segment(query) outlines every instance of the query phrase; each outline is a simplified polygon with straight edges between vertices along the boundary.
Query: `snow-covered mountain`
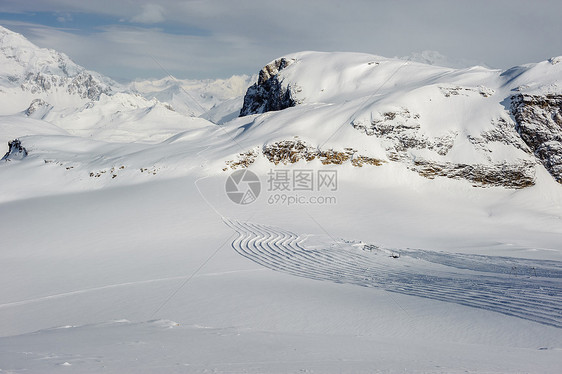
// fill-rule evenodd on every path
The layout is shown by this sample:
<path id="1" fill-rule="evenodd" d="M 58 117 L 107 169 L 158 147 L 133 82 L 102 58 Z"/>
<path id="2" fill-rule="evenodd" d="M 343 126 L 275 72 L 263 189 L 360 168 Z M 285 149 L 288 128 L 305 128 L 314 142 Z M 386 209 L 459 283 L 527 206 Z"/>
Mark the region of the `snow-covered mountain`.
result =
<path id="1" fill-rule="evenodd" d="M 51 98 L 54 102 L 63 97 L 68 97 L 94 101 L 99 101 L 101 94 L 110 94 L 117 83 L 95 72 L 89 71 L 76 64 L 65 54 L 49 49 L 39 48 L 20 35 L 0 26 L 0 85 L 2 93 L 23 96 L 35 95 Z M 4 102 L 2 106 L 2 113 L 6 111 L 9 106 Z"/>
<path id="2" fill-rule="evenodd" d="M 267 125 L 270 130 L 289 126 L 294 134 L 306 137 L 312 147 L 362 148 L 361 152 L 366 152 L 387 162 L 403 162 L 409 168 L 428 178 L 443 176 L 466 179 L 478 185 L 496 185 L 519 188 L 534 185 L 536 161 L 540 161 L 557 181 L 561 181 L 562 119 L 561 115 L 562 91 L 562 58 L 516 67 L 505 72 L 481 67 L 454 69 L 363 54 L 306 52 L 286 56 L 268 64 L 260 72 L 258 82 L 248 89 L 240 116 L 280 111 L 269 115 Z M 316 118 L 311 121 L 309 115 L 313 109 Z M 262 121 L 258 115 L 254 121 Z"/>
<path id="3" fill-rule="evenodd" d="M 141 93 L 145 98 L 150 99 L 155 98 L 162 102 L 170 103 L 174 109 L 181 113 L 193 116 L 198 116 L 203 115 L 210 110 L 219 106 L 224 102 L 234 100 L 241 101 L 247 89 L 255 80 L 255 78 L 245 75 L 241 76 L 233 76 L 227 79 L 215 79 L 199 80 L 177 79 L 170 77 L 157 80 L 136 80 L 128 85 L 133 91 Z"/>
<path id="4" fill-rule="evenodd" d="M 65 54 L 49 49 L 39 48 L 20 35 L 0 26 L 0 115 L 10 116 L 17 115 L 45 121 L 75 135 L 108 141 L 138 141 L 151 142 L 160 141 L 189 128 L 189 123 L 201 123 L 206 121 L 194 117 L 227 100 L 237 96 L 241 97 L 248 84 L 248 77 L 233 77 L 229 80 L 185 81 L 180 83 L 169 79 L 154 81 L 135 82 L 128 85 L 121 85 L 98 73 L 89 71 L 75 63 Z"/>

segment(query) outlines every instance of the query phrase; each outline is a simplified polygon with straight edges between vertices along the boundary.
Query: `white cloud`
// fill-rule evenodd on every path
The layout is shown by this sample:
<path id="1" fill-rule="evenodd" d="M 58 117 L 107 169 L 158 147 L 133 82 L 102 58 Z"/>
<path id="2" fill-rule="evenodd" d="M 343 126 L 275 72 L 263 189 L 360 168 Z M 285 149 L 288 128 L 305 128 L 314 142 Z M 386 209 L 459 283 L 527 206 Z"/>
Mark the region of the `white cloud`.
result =
<path id="1" fill-rule="evenodd" d="M 64 23 L 69 22 L 73 20 L 73 15 L 67 12 L 63 12 L 65 13 L 56 13 L 57 17 L 58 18 L 56 18 L 59 23 Z"/>
<path id="2" fill-rule="evenodd" d="M 302 50 L 351 51 L 371 53 L 386 56 L 409 56 L 414 51 L 437 50 L 454 62 L 476 61 L 494 67 L 505 68 L 524 63 L 543 60 L 562 52 L 562 24 L 558 19 L 562 9 L 562 2 L 545 0 L 529 6 L 527 0 L 509 0 L 454 2 L 445 0 L 409 1 L 373 0 L 290 0 L 278 1 L 256 0 L 151 0 L 138 2 L 129 0 L 1 0 L 0 11 L 52 12 L 56 10 L 72 14 L 86 14 L 99 18 L 98 28 L 79 32 L 49 28 L 35 29 L 22 27 L 17 30 L 43 46 L 59 49 L 86 66 L 112 76 L 164 76 L 150 56 L 155 56 L 165 67 L 181 77 L 223 77 L 237 73 L 253 74 L 267 62 L 285 54 Z"/>
<path id="3" fill-rule="evenodd" d="M 409 56 L 397 57 L 402 59 L 426 64 L 446 67 L 459 68 L 464 68 L 473 66 L 478 65 L 482 66 L 486 66 L 486 64 L 473 59 L 454 59 L 444 55 L 437 51 L 427 50 L 423 50 L 425 51 L 411 53 Z"/>
<path id="4" fill-rule="evenodd" d="M 180 78 L 193 78 L 226 77 L 233 74 L 252 73 L 262 65 L 260 51 L 251 49 L 249 41 L 243 38 L 226 34 L 213 36 L 213 43 L 209 43 L 208 37 L 202 36 L 168 34 L 157 28 L 147 28 L 118 25 L 104 27 L 92 35 L 76 33 L 68 29 L 47 27 L 18 22 L 8 22 L 7 27 L 17 31 L 24 29 L 30 40 L 39 46 L 51 48 L 64 52 L 76 62 L 91 70 L 95 70 L 116 78 L 133 79 L 139 77 L 152 77 L 156 78 L 166 76 L 168 71 Z"/>
<path id="5" fill-rule="evenodd" d="M 164 14 L 165 12 L 163 7 L 157 4 L 150 3 L 142 5 L 142 9 L 141 13 L 131 18 L 131 22 L 140 23 L 150 24 L 163 22 L 165 19 Z"/>

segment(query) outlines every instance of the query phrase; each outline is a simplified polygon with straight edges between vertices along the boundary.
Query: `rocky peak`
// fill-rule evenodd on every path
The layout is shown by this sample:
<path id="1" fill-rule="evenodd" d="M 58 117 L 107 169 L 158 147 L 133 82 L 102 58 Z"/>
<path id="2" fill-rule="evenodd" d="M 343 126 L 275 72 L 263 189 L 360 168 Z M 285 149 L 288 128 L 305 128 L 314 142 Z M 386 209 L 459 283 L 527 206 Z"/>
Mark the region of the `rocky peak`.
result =
<path id="1" fill-rule="evenodd" d="M 94 72 L 89 71 L 75 63 L 65 54 L 49 49 L 41 48 L 28 41 L 25 37 L 0 26 L 0 83 L 10 88 L 17 88 L 33 94 L 47 94 L 55 92 L 65 92 L 71 95 L 76 95 L 82 98 L 97 101 L 102 93 L 110 94 L 113 86 L 117 85 L 112 80 Z"/>
<path id="2" fill-rule="evenodd" d="M 20 140 L 19 139 L 15 139 L 15 140 L 8 142 L 9 149 L 7 153 L 5 154 L 1 160 L 4 161 L 20 160 L 26 157 L 28 154 L 27 150 L 23 147 Z"/>
<path id="3" fill-rule="evenodd" d="M 42 99 L 34 99 L 29 106 L 24 112 L 25 115 L 32 118 L 40 119 L 44 118 L 47 113 L 54 107 Z"/>
<path id="4" fill-rule="evenodd" d="M 280 58 L 266 65 L 259 73 L 258 82 L 250 87 L 248 89 L 244 98 L 244 103 L 239 116 L 244 116 L 248 115 L 280 110 L 297 105 L 297 100 L 294 99 L 293 88 L 289 85 L 285 86 L 280 76 L 279 72 L 295 62 L 296 60 L 292 59 Z"/>
<path id="5" fill-rule="evenodd" d="M 296 61 L 293 59 L 280 58 L 268 64 L 259 72 L 258 85 L 264 84 L 268 80 L 274 77 L 278 74 L 280 70 L 282 70 L 290 65 Z"/>

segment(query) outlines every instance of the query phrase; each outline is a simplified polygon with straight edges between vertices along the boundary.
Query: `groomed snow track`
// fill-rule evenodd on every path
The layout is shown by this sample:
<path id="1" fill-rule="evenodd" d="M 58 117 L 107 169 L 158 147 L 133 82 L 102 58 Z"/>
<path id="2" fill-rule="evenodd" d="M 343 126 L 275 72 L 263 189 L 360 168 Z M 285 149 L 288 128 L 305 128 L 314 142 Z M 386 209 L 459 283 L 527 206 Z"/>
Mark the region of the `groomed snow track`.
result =
<path id="1" fill-rule="evenodd" d="M 240 235 L 231 243 L 236 252 L 262 266 L 293 275 L 317 280 L 379 288 L 387 291 L 433 299 L 492 311 L 556 327 L 562 329 L 562 263 L 554 261 L 528 260 L 514 258 L 444 253 L 420 250 L 400 250 L 400 258 L 392 258 L 386 250 L 351 249 L 344 246 L 334 246 L 324 249 L 310 249 L 301 245 L 303 239 L 291 232 L 270 226 L 225 219 L 225 223 Z"/>

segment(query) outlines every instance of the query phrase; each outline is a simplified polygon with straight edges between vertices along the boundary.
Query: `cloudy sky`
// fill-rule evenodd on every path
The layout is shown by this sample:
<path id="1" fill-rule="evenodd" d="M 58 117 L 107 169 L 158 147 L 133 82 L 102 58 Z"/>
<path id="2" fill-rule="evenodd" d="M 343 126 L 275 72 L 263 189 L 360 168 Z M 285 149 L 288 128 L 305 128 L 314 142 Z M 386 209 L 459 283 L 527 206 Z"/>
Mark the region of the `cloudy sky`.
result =
<path id="1" fill-rule="evenodd" d="M 438 57 L 439 62 L 452 65 L 481 64 L 497 68 L 506 68 L 519 64 L 544 60 L 562 54 L 562 2 L 558 0 L 469 0 L 390 1 L 360 0 L 161 0 L 0 0 L 0 24 L 22 34 L 39 46 L 53 48 L 66 53 L 81 65 L 118 79 L 165 77 L 167 71 L 180 78 L 223 78 L 236 74 L 253 74 L 269 61 L 285 54 L 304 50 L 365 52 L 389 57 L 414 55 L 436 56 L 435 50 L 448 58 Z"/>

